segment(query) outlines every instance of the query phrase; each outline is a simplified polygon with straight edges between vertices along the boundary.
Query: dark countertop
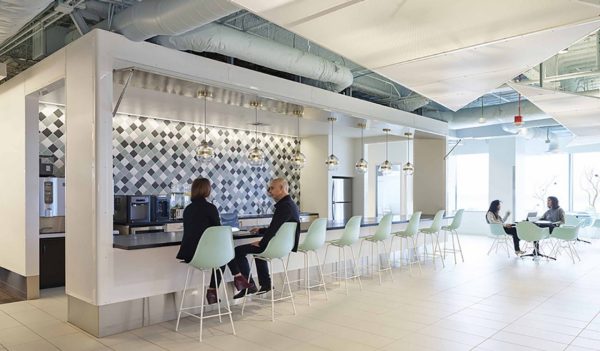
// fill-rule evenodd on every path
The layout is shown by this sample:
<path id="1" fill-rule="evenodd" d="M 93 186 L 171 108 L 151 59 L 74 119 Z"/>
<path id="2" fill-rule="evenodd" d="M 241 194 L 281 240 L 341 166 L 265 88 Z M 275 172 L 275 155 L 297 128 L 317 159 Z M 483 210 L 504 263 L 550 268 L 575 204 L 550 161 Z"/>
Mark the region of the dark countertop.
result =
<path id="1" fill-rule="evenodd" d="M 122 225 L 132 227 L 137 227 L 156 226 L 168 224 L 173 223 L 183 223 L 183 219 L 171 219 L 164 221 L 159 221 L 144 223 L 127 224 L 125 223 L 112 223 L 115 225 Z M 266 218 L 270 218 L 274 215 L 271 213 L 266 213 L 264 214 L 246 214 L 238 215 L 238 219 L 253 219 Z M 318 213 L 310 212 L 300 212 L 300 216 L 318 216 Z"/>
<path id="2" fill-rule="evenodd" d="M 152 248 L 168 246 L 175 246 L 180 245 L 183 234 L 182 232 L 159 232 L 155 233 L 151 233 L 127 235 L 117 235 L 113 236 L 113 248 L 128 250 L 132 250 Z M 241 231 L 233 234 L 234 240 L 262 237 L 256 234 L 250 234 L 246 231 Z M 377 226 L 381 217 L 377 218 L 364 218 L 361 224 L 361 227 Z M 341 221 L 328 221 L 327 230 L 336 230 L 344 228 L 345 223 Z M 408 223 L 407 216 L 394 216 L 393 220 L 393 224 Z M 311 224 L 307 223 L 301 223 L 301 232 L 306 232 Z M 423 215 L 421 221 L 430 221 L 434 216 Z M 447 218 L 452 218 L 448 216 Z"/>

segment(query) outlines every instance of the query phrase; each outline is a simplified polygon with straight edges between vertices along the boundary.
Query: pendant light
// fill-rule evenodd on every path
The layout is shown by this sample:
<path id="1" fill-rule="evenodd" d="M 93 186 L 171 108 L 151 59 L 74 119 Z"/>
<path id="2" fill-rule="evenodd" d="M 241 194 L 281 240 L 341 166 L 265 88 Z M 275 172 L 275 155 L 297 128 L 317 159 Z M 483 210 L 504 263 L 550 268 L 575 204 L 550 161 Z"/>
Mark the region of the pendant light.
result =
<path id="1" fill-rule="evenodd" d="M 383 129 L 385 133 L 386 159 L 380 166 L 380 172 L 385 175 L 388 174 L 392 171 L 392 164 L 388 159 L 388 146 L 389 148 L 388 137 L 389 133 L 391 130 L 387 128 Z"/>
<path id="2" fill-rule="evenodd" d="M 364 158 L 364 129 L 366 128 L 366 124 L 364 123 L 359 123 L 358 125 L 361 129 L 361 159 L 355 164 L 355 168 L 356 172 L 360 174 L 364 174 L 367 173 L 368 169 L 368 163 Z"/>
<path id="3" fill-rule="evenodd" d="M 201 143 L 200 147 L 196 151 L 196 155 L 201 161 L 206 162 L 211 161 L 214 157 L 214 149 L 210 145 L 207 139 L 207 98 L 209 94 L 207 90 L 202 90 L 199 95 L 203 97 L 204 101 L 204 125 L 203 129 L 204 135 L 204 139 Z"/>
<path id="4" fill-rule="evenodd" d="M 265 162 L 265 158 L 263 153 L 258 146 L 258 128 L 259 124 L 258 119 L 258 108 L 261 104 L 257 101 L 250 103 L 251 106 L 255 108 L 255 124 L 254 122 L 255 130 L 255 145 L 250 151 L 248 155 L 248 160 L 251 166 L 258 167 L 262 166 Z"/>
<path id="5" fill-rule="evenodd" d="M 413 175 L 414 171 L 414 166 L 410 161 L 410 139 L 412 135 L 412 133 L 408 132 L 403 134 L 407 137 L 407 162 L 403 167 L 403 172 L 407 175 Z"/>
<path id="6" fill-rule="evenodd" d="M 518 97 L 518 115 L 515 115 L 514 118 L 514 122 L 515 126 L 519 127 L 522 126 L 523 122 L 523 118 L 521 115 L 521 94 L 519 94 Z"/>
<path id="7" fill-rule="evenodd" d="M 486 120 L 484 116 L 484 101 L 482 96 L 481 98 L 481 117 L 479 119 L 479 124 L 483 124 L 486 123 Z"/>
<path id="8" fill-rule="evenodd" d="M 306 163 L 306 159 L 305 155 L 301 153 L 301 149 L 300 126 L 300 120 L 302 117 L 302 111 L 298 110 L 294 111 L 294 113 L 297 117 L 297 149 L 293 153 L 291 159 L 291 167 L 296 170 L 300 170 L 304 167 Z"/>
<path id="9" fill-rule="evenodd" d="M 339 165 L 339 159 L 334 155 L 333 150 L 334 143 L 333 124 L 336 120 L 336 118 L 335 117 L 331 117 L 327 119 L 331 124 L 331 153 L 325 163 L 329 171 L 333 171 L 337 169 Z"/>

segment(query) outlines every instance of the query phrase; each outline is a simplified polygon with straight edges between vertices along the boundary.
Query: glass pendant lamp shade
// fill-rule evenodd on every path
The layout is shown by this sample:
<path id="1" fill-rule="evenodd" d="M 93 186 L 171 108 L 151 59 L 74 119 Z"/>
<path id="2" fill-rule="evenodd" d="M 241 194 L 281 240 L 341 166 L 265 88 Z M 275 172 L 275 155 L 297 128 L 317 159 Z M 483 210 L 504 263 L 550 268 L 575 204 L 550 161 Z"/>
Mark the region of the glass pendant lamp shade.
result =
<path id="1" fill-rule="evenodd" d="M 253 147 L 250 151 L 248 155 L 248 160 L 251 166 L 257 167 L 262 166 L 265 162 L 265 158 L 263 153 L 261 149 L 257 147 Z"/>
<path id="2" fill-rule="evenodd" d="M 355 169 L 357 173 L 362 174 L 363 174 L 367 173 L 368 169 L 368 162 L 363 158 L 361 158 L 355 165 Z"/>
<path id="3" fill-rule="evenodd" d="M 361 152 L 362 150 L 361 156 L 362 154 L 361 159 L 358 160 L 355 165 L 355 171 L 359 174 L 363 174 L 367 173 L 368 169 L 368 163 L 364 158 L 364 130 L 366 126 L 367 125 L 363 123 L 359 123 L 358 125 L 361 129 Z"/>
<path id="4" fill-rule="evenodd" d="M 249 164 L 254 167 L 258 167 L 262 166 L 265 162 L 265 157 L 263 152 L 258 146 L 258 124 L 259 126 L 258 117 L 258 108 L 261 104 L 257 101 L 250 103 L 255 109 L 255 124 L 254 122 L 255 130 L 255 144 L 253 148 L 251 148 L 247 156 Z"/>
<path id="5" fill-rule="evenodd" d="M 410 161 L 410 139 L 412 135 L 412 133 L 405 133 L 404 135 L 406 136 L 407 140 L 407 160 L 406 164 L 404 164 L 403 168 L 403 172 L 407 175 L 413 175 L 414 171 L 414 166 Z"/>
<path id="6" fill-rule="evenodd" d="M 296 170 L 300 170 L 304 167 L 306 163 L 306 159 L 305 155 L 301 152 L 300 148 L 301 144 L 300 131 L 300 119 L 302 116 L 302 111 L 295 111 L 294 113 L 297 117 L 297 138 L 298 142 L 297 149 L 293 153 L 290 161 L 292 169 Z"/>
<path id="7" fill-rule="evenodd" d="M 329 171 L 333 171 L 338 169 L 339 165 L 339 159 L 333 154 L 331 154 L 325 162 L 327 167 Z"/>
<path id="8" fill-rule="evenodd" d="M 203 129 L 204 135 L 204 139 L 201 143 L 200 147 L 196 151 L 196 155 L 201 161 L 206 162 L 211 161 L 214 157 L 214 149 L 210 145 L 207 139 L 207 135 L 208 131 L 207 126 L 207 98 L 209 94 L 207 90 L 202 90 L 199 95 L 203 97 L 204 101 L 204 125 Z"/>
<path id="9" fill-rule="evenodd" d="M 302 169 L 305 165 L 306 163 L 306 159 L 305 155 L 298 150 L 294 152 L 291 158 L 291 165 L 293 169 L 298 170 Z"/>
<path id="10" fill-rule="evenodd" d="M 200 146 L 196 151 L 196 156 L 200 159 L 204 161 L 208 161 L 213 159 L 214 157 L 214 150 L 209 144 L 207 141 L 202 141 Z"/>
<path id="11" fill-rule="evenodd" d="M 392 170 L 392 164 L 388 159 L 388 135 L 391 130 L 386 128 L 386 129 L 382 130 L 386 133 L 385 139 L 386 137 L 386 160 L 380 165 L 379 169 L 381 173 L 385 175 L 390 173 Z"/>
<path id="12" fill-rule="evenodd" d="M 325 163 L 329 171 L 334 171 L 338 169 L 339 165 L 339 161 L 338 157 L 336 157 L 333 151 L 334 144 L 333 133 L 333 124 L 336 120 L 336 118 L 332 117 L 328 118 L 328 120 L 331 124 L 331 150 L 332 152 L 327 159 Z"/>

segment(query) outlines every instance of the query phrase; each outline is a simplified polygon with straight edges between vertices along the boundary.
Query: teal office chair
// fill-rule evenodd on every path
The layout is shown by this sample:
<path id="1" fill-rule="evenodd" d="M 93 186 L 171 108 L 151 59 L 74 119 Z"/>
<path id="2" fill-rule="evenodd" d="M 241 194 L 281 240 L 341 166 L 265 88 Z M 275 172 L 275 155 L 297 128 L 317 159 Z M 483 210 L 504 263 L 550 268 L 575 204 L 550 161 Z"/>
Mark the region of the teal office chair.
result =
<path id="1" fill-rule="evenodd" d="M 319 218 L 312 222 L 302 243 L 299 244 L 298 248 L 298 252 L 303 254 L 304 258 L 304 268 L 305 278 L 304 276 L 305 288 L 308 299 L 308 305 L 311 306 L 311 289 L 314 288 L 323 287 L 326 299 L 328 298 L 324 276 L 318 254 L 318 250 L 322 248 L 326 240 L 327 223 L 327 219 L 323 218 Z M 317 268 L 320 278 L 319 283 L 311 286 L 310 277 L 310 253 L 314 253 L 317 263 Z M 289 258 L 291 254 L 288 258 L 288 267 L 289 265 Z"/>
<path id="2" fill-rule="evenodd" d="M 431 257 L 435 268 L 435 259 L 438 255 L 442 263 L 443 267 L 445 267 L 444 258 L 442 254 L 441 246 L 439 242 L 439 234 L 441 227 L 444 210 L 439 210 L 435 215 L 432 224 L 429 228 L 421 228 L 418 232 L 424 234 L 424 238 L 423 242 L 424 246 L 424 261 L 427 257 Z M 431 238 L 432 249 L 432 253 L 430 255 L 427 251 L 427 235 Z"/>
<path id="3" fill-rule="evenodd" d="M 461 226 L 464 209 L 459 209 L 455 214 L 451 224 L 441 228 L 444 232 L 444 244 L 443 255 L 444 259 L 447 251 L 453 253 L 455 264 L 457 263 L 456 257 L 456 253 L 459 252 L 461 257 L 462 262 L 464 263 L 464 258 L 461 245 L 458 234 L 457 229 Z M 446 248 L 447 238 L 447 234 L 449 231 L 452 243 L 452 249 Z M 456 238 L 456 245 L 459 247 L 456 250 L 455 242 Z"/>
<path id="4" fill-rule="evenodd" d="M 271 281 L 270 299 L 255 297 L 258 300 L 263 300 L 271 302 L 271 320 L 274 321 L 275 317 L 275 311 L 274 302 L 289 299 L 290 298 L 295 316 L 296 310 L 287 270 L 287 265 L 283 259 L 291 253 L 295 242 L 296 229 L 298 224 L 294 222 L 285 222 L 279 229 L 274 236 L 269 242 L 265 250 L 261 253 L 251 255 L 252 264 L 248 280 L 251 280 L 252 269 L 255 265 L 255 259 L 265 260 L 269 265 L 270 274 L 273 274 L 273 260 L 280 260 L 283 266 L 284 278 L 283 290 L 287 286 L 289 296 L 282 296 L 276 299 L 274 290 L 273 279 Z M 244 296 L 242 308 L 242 315 L 243 315 L 248 295 L 247 292 Z"/>
<path id="5" fill-rule="evenodd" d="M 365 242 L 369 242 L 371 245 L 371 264 L 373 269 L 375 269 L 374 261 L 376 253 L 377 259 L 377 269 L 380 286 L 382 283 L 381 271 L 389 271 L 392 282 L 394 281 L 389 253 L 384 242 L 391 238 L 392 222 L 393 214 L 386 214 L 381 220 L 376 231 L 372 236 L 364 237 L 360 245 L 358 258 L 361 258 L 362 247 Z M 382 269 L 381 255 L 379 251 L 379 246 L 380 242 L 383 245 L 384 253 L 387 257 L 388 266 Z"/>
<path id="6" fill-rule="evenodd" d="M 487 253 L 488 257 L 491 251 L 495 249 L 496 255 L 500 246 L 504 246 L 506 250 L 507 256 L 510 259 L 509 240 L 509 235 L 505 232 L 502 224 L 496 223 L 490 223 L 489 226 L 490 230 L 490 234 L 495 238 L 490 248 Z"/>
<path id="7" fill-rule="evenodd" d="M 412 267 L 413 263 L 417 263 L 421 273 L 421 265 L 418 252 L 417 251 L 417 237 L 419 229 L 419 224 L 422 212 L 418 211 L 412 214 L 408 224 L 405 230 L 392 233 L 392 237 L 390 246 L 392 251 L 394 239 L 398 238 L 400 241 L 400 261 L 402 264 L 402 257 L 404 253 L 403 246 L 403 241 L 406 241 L 406 248 L 407 252 L 406 259 L 410 271 L 412 274 Z M 412 249 L 412 255 L 410 253 Z"/>
<path id="8" fill-rule="evenodd" d="M 540 257 L 544 257 L 555 260 L 555 258 L 544 255 L 539 252 L 539 245 L 535 244 L 549 237 L 549 228 L 541 228 L 537 226 L 533 223 L 528 221 L 517 222 L 517 234 L 520 240 L 522 240 L 533 243 L 534 248 L 533 250 L 533 254 L 525 255 L 521 255 L 520 258 L 529 257 L 533 257 L 533 260 L 537 260 Z"/>
<path id="9" fill-rule="evenodd" d="M 568 226 L 564 225 L 553 229 L 551 237 L 556 240 L 555 241 L 553 248 L 551 252 L 551 256 L 557 257 L 563 251 L 567 253 L 571 259 L 574 264 L 576 256 L 579 261 L 581 261 L 580 257 L 578 253 L 574 244 L 577 242 L 578 233 L 580 228 L 580 224 L 579 224 L 575 226 Z"/>
<path id="10" fill-rule="evenodd" d="M 578 219 L 576 215 L 568 214 L 566 214 L 565 217 L 565 226 L 570 226 L 574 227 L 580 224 L 581 220 Z"/>
<path id="11" fill-rule="evenodd" d="M 218 270 L 223 278 L 223 272 L 219 268 L 233 259 L 235 254 L 231 227 L 227 226 L 215 226 L 205 230 L 201 237 L 192 260 L 188 263 L 188 269 L 175 329 L 178 330 L 181 315 L 184 314 L 200 319 L 200 333 L 199 340 L 202 341 L 203 321 L 206 318 L 219 317 L 220 322 L 223 315 L 228 315 L 234 336 L 236 334 L 232 318 L 232 314 L 225 284 L 220 284 L 223 288 L 226 305 L 225 312 L 221 312 L 221 303 L 219 293 L 220 287 L 217 287 L 217 299 L 218 313 L 206 316 L 204 314 L 204 297 L 200 306 L 194 306 L 184 307 L 184 301 L 187 288 L 194 269 L 200 270 L 202 274 L 202 278 L 201 295 L 205 290 L 205 271 L 212 271 L 216 282 L 216 270 Z M 200 316 L 186 311 L 200 307 Z"/>
<path id="12" fill-rule="evenodd" d="M 338 263 L 341 258 L 343 260 L 344 274 L 343 278 L 340 273 L 338 268 L 335 273 L 339 281 L 343 279 L 345 283 L 346 294 L 348 294 L 348 286 L 347 281 L 350 279 L 357 279 L 361 290 L 362 290 L 362 283 L 360 277 L 360 273 L 357 266 L 357 263 L 352 246 L 358 241 L 360 234 L 360 228 L 362 216 L 353 216 L 348 221 L 345 226 L 342 236 L 338 240 L 328 241 L 323 264 L 327 263 L 327 255 L 330 247 L 338 247 Z M 348 277 L 346 254 L 346 248 L 349 248 L 352 256 L 353 275 Z"/>

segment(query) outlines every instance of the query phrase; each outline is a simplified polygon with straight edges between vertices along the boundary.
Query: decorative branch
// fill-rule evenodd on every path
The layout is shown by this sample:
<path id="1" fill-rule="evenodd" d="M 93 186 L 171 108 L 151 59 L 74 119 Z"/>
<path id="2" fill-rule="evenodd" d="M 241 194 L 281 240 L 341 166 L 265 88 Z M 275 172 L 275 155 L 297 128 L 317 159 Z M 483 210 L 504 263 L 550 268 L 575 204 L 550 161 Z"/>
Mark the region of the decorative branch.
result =
<path id="1" fill-rule="evenodd" d="M 557 184 L 556 180 L 557 178 L 558 177 L 554 176 L 549 180 L 540 184 L 535 190 L 532 196 L 542 204 L 542 206 L 544 205 L 546 201 L 549 188 L 553 185 Z"/>
<path id="2" fill-rule="evenodd" d="M 581 177 L 581 189 L 586 193 L 588 200 L 588 204 L 590 208 L 594 208 L 600 194 L 600 177 L 596 171 L 592 168 L 587 168 L 584 172 Z"/>

